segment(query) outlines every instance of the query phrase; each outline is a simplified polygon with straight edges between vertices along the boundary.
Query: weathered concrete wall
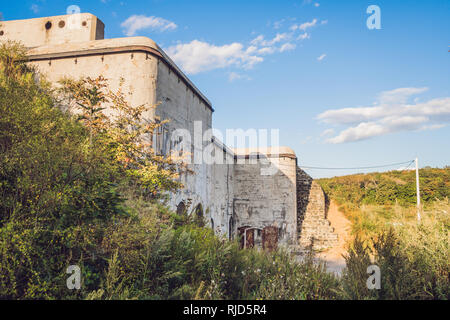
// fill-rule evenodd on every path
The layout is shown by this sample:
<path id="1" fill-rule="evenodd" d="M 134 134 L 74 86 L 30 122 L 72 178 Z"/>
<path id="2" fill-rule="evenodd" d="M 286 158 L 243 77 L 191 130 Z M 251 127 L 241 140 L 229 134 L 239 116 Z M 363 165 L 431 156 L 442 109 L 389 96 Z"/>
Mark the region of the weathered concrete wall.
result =
<path id="1" fill-rule="evenodd" d="M 210 135 L 202 136 L 211 129 L 213 109 L 209 101 L 152 40 L 142 37 L 99 40 L 103 38 L 103 24 L 93 15 L 83 13 L 80 17 L 81 28 L 69 29 L 69 16 L 62 16 L 1 23 L 0 29 L 0 41 L 7 39 L 20 40 L 29 48 L 30 62 L 51 82 L 55 84 L 64 77 L 78 78 L 103 76 L 108 79 L 110 88 L 115 91 L 121 88 L 130 104 L 136 106 L 143 104 L 153 105 L 160 103 L 156 110 L 144 115 L 150 120 L 171 120 L 161 128 L 159 138 L 154 140 L 157 151 L 167 155 L 174 149 L 174 142 L 171 138 L 174 130 L 185 129 L 191 137 L 191 145 L 187 146 L 191 154 L 197 154 L 198 163 L 192 163 L 188 167 L 193 173 L 181 174 L 180 181 L 186 186 L 170 197 L 169 205 L 175 211 L 180 204 L 191 205 L 188 209 L 191 213 L 197 206 L 202 206 L 204 221 L 213 228 L 217 234 L 244 235 L 251 245 L 261 245 L 269 250 L 275 248 L 277 244 L 308 246 L 313 239 L 315 248 L 323 248 L 334 244 L 337 239 L 326 218 L 325 201 L 322 189 L 304 172 L 297 168 L 297 158 L 291 148 L 246 150 L 230 150 Z M 224 160 L 213 164 L 202 159 L 207 146 L 216 159 Z M 267 170 L 269 165 L 276 169 L 271 175 Z M 259 158 L 254 159 L 251 154 L 259 154 Z M 196 145 L 194 140 L 199 138 L 200 144 Z M 246 228 L 254 228 L 249 233 Z M 196 136 L 197 129 L 201 136 Z"/>
<path id="2" fill-rule="evenodd" d="M 127 100 L 133 107 L 143 104 L 148 104 L 152 105 L 156 103 L 156 83 L 158 58 L 144 52 L 130 52 L 125 50 L 114 52 L 108 51 L 112 49 L 134 45 L 139 39 L 128 38 L 121 41 L 105 40 L 92 41 L 74 44 L 47 45 L 29 51 L 31 63 L 36 66 L 39 72 L 45 76 L 48 80 L 56 85 L 58 81 L 65 77 L 76 79 L 89 76 L 95 78 L 101 75 L 108 80 L 108 85 L 113 91 L 117 91 L 121 86 Z M 146 117 L 152 120 L 155 115 L 151 112 Z"/>
<path id="3" fill-rule="evenodd" d="M 0 40 L 10 40 L 21 41 L 27 47 L 35 47 L 44 45 L 90 41 L 93 40 L 99 40 L 104 38 L 104 24 L 98 18 L 91 14 L 87 13 L 67 15 L 22 20 L 4 21 L 0 22 Z"/>
<path id="4" fill-rule="evenodd" d="M 168 155 L 173 146 L 171 142 L 171 133 L 177 129 L 187 129 L 193 140 L 195 123 L 200 124 L 201 135 L 211 128 L 213 110 L 209 102 L 178 69 L 167 61 L 161 49 L 151 40 L 143 37 L 137 37 L 66 44 L 40 46 L 29 51 L 31 62 L 49 81 L 55 84 L 64 77 L 76 79 L 87 76 L 95 78 L 101 75 L 106 78 L 111 89 L 115 91 L 121 88 L 130 104 L 137 106 L 143 104 L 153 105 L 160 103 L 156 110 L 146 115 L 148 119 L 155 120 L 157 116 L 162 120 L 169 119 L 169 123 L 162 125 L 162 140 L 158 140 L 162 153 Z M 227 207 L 223 199 L 231 199 L 232 188 L 229 187 L 228 179 L 233 173 L 229 166 L 223 165 L 217 166 L 202 163 L 188 165 L 193 174 L 182 174 L 180 180 L 186 187 L 170 198 L 169 206 L 174 210 L 181 201 L 191 204 L 191 211 L 199 204 L 203 207 L 205 220 L 208 224 L 217 220 L 215 224 L 222 234 L 227 232 L 227 219 L 221 215 L 221 208 Z M 192 151 L 201 152 L 208 142 L 206 141 Z M 228 163 L 232 163 L 233 154 L 226 154 Z M 217 151 L 223 153 L 222 147 Z"/>
<path id="5" fill-rule="evenodd" d="M 212 219 L 214 230 L 216 234 L 225 235 L 229 235 L 231 218 L 233 213 L 232 207 L 233 203 L 233 198 L 235 193 L 234 186 L 235 173 L 234 168 L 234 154 L 228 149 L 220 143 L 214 143 L 214 151 L 218 156 L 223 158 L 223 164 L 215 164 L 211 166 L 211 175 L 207 186 L 211 191 L 211 197 L 209 202 L 210 214 L 209 218 Z"/>
<path id="6" fill-rule="evenodd" d="M 297 193 L 298 215 L 299 245 L 305 248 L 312 245 L 314 250 L 319 250 L 331 247 L 336 245 L 338 238 L 326 217 L 326 202 L 325 195 L 319 184 L 315 181 L 305 172 L 299 168 L 297 168 Z"/>
<path id="7" fill-rule="evenodd" d="M 166 155 L 171 148 L 171 137 L 174 130 L 185 129 L 188 131 L 191 138 L 191 145 L 194 145 L 194 130 L 195 122 L 199 125 L 197 129 L 200 133 L 199 139 L 203 139 L 203 133 L 207 130 L 211 128 L 212 116 L 212 111 L 181 79 L 175 72 L 164 63 L 159 60 L 156 92 L 157 100 L 162 104 L 157 108 L 156 113 L 162 120 L 170 120 L 170 122 L 164 125 L 165 136 L 163 143 Z M 194 174 L 183 174 L 181 180 L 185 188 L 172 197 L 169 206 L 174 207 L 178 205 L 180 201 L 191 201 L 194 209 L 198 204 L 202 205 L 205 211 L 209 205 L 211 196 L 207 177 L 211 177 L 211 166 L 199 162 L 199 164 L 191 163 L 188 167 Z M 202 141 L 201 143 L 191 150 L 191 155 L 196 152 L 201 154 L 206 143 Z M 192 156 L 190 161 L 193 162 Z"/>
<path id="8" fill-rule="evenodd" d="M 245 163 L 241 164 L 235 164 L 234 182 L 234 190 L 235 194 L 233 207 L 234 213 L 235 227 L 234 234 L 237 234 L 239 229 L 245 227 L 249 227 L 263 229 L 266 227 L 271 226 L 278 228 L 278 242 L 283 245 L 289 245 L 297 242 L 297 221 L 296 182 L 296 160 L 294 152 L 287 156 L 272 157 L 266 158 L 279 169 L 272 175 L 261 175 L 261 168 L 268 166 L 259 159 L 245 159 Z M 261 240 L 262 233 L 258 231 L 255 237 L 255 244 L 258 245 Z M 239 162 L 239 151 L 237 151 L 238 157 Z"/>

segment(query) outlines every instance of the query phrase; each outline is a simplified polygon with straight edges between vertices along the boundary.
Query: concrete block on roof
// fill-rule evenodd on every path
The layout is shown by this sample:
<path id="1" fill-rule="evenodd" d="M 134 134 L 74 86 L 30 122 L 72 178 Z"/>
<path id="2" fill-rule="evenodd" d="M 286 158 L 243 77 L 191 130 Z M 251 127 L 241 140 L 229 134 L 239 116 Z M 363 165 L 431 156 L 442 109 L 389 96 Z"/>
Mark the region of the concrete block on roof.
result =
<path id="1" fill-rule="evenodd" d="M 24 45 L 29 48 L 47 45 L 80 42 L 104 39 L 104 26 L 103 22 L 93 15 L 89 13 L 74 14 L 22 20 L 0 21 L 0 41 L 7 40 L 19 41 Z"/>

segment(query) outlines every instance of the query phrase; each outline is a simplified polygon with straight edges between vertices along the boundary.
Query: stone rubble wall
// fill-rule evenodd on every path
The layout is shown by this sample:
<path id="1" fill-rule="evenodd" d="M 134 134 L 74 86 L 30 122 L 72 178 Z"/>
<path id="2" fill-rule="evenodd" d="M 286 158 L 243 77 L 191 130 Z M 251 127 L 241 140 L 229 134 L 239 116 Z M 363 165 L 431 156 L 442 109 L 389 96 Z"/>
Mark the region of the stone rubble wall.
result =
<path id="1" fill-rule="evenodd" d="M 338 237 L 326 216 L 327 211 L 325 195 L 320 185 L 315 181 L 305 172 L 301 169 L 297 167 L 297 206 L 299 238 L 299 243 L 300 247 L 305 248 L 312 246 L 313 250 L 322 250 L 337 245 Z"/>

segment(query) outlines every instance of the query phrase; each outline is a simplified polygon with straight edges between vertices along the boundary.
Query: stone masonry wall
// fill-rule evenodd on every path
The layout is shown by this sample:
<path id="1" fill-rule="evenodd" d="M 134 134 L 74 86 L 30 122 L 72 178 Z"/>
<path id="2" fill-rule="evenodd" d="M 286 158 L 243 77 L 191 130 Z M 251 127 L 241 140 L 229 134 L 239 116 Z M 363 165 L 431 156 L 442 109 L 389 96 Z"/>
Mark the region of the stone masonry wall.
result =
<path id="1" fill-rule="evenodd" d="M 315 181 L 305 172 L 299 168 L 297 168 L 297 206 L 299 238 L 299 245 L 304 248 L 308 247 L 312 244 L 314 250 L 319 250 L 328 248 L 337 245 L 338 238 L 326 217 L 326 206 L 325 195 L 319 184 Z"/>
<path id="2" fill-rule="evenodd" d="M 279 232 L 278 237 L 278 245 L 289 245 L 297 243 L 296 184 L 296 159 L 285 157 L 278 158 L 268 158 L 269 162 L 276 164 L 277 170 L 273 175 L 268 175 L 262 174 L 261 168 L 267 166 L 262 164 L 260 160 L 252 164 L 248 158 L 245 163 L 238 163 L 234 165 L 234 202 L 233 211 L 235 222 L 235 227 L 234 234 L 238 234 L 239 228 L 248 227 L 263 229 L 270 226 L 276 227 Z"/>

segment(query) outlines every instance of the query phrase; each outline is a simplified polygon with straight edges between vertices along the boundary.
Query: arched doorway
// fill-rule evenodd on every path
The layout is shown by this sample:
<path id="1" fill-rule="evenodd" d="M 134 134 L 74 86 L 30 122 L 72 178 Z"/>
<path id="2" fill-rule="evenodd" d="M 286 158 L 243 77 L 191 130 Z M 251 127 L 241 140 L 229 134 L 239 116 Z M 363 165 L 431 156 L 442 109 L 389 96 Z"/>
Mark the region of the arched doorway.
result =
<path id="1" fill-rule="evenodd" d="M 177 206 L 176 213 L 181 216 L 182 214 L 183 216 L 186 212 L 186 205 L 184 201 L 181 201 Z"/>
<path id="2" fill-rule="evenodd" d="M 234 235 L 234 225 L 235 223 L 234 218 L 232 215 L 229 220 L 228 232 L 229 240 L 232 240 Z"/>
<path id="3" fill-rule="evenodd" d="M 200 226 L 203 227 L 205 226 L 204 215 L 202 204 L 200 202 L 195 208 L 193 212 L 194 217 L 193 218 L 195 223 Z"/>
<path id="4" fill-rule="evenodd" d="M 195 209 L 194 212 L 197 217 L 203 217 L 203 208 L 201 204 L 198 204 Z"/>

